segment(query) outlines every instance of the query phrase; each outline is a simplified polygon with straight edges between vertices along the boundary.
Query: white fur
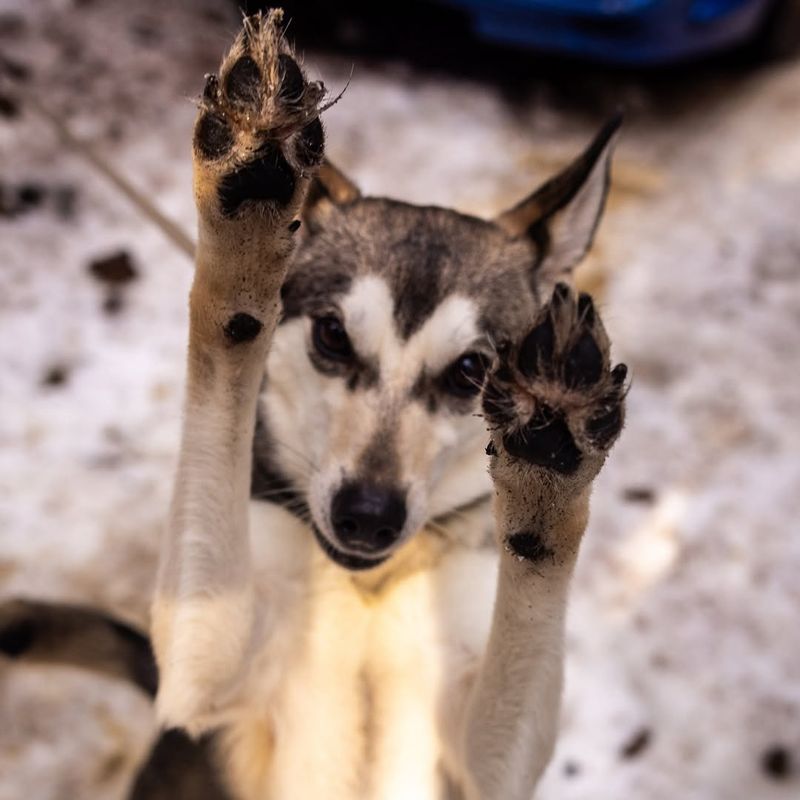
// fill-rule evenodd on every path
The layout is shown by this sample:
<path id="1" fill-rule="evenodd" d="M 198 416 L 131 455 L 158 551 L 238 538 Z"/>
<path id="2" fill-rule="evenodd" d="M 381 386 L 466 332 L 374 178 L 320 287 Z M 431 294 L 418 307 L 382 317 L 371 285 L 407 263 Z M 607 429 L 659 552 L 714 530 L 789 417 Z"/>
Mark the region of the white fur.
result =
<path id="1" fill-rule="evenodd" d="M 421 372 L 435 376 L 462 353 L 482 348 L 475 305 L 467 296 L 449 296 L 406 342 L 394 328 L 392 295 L 385 280 L 374 276 L 357 279 L 339 306 L 357 353 L 379 363 L 380 380 L 369 388 L 351 391 L 342 379 L 321 375 L 307 358 L 311 321 L 297 318 L 280 327 L 270 343 L 267 335 L 245 349 L 201 342 L 191 366 L 181 458 L 154 609 L 153 639 L 162 677 L 157 703 L 161 721 L 196 732 L 217 729 L 228 781 L 237 800 L 445 800 L 528 800 L 553 750 L 561 688 L 563 624 L 572 554 L 559 565 L 539 571 L 494 547 L 490 537 L 484 423 L 472 414 L 432 411 L 411 392 Z M 399 481 L 407 490 L 408 516 L 399 547 L 383 565 L 361 574 L 335 566 L 316 543 L 309 525 L 264 498 L 248 506 L 253 428 L 265 357 L 268 380 L 260 402 L 268 420 L 279 465 L 307 498 L 313 519 L 324 536 L 332 536 L 328 510 L 333 492 L 353 471 L 376 432 L 390 426 L 399 453 Z M 504 542 L 519 523 L 544 519 L 526 487 L 509 494 L 497 483 L 496 538 Z M 548 499 L 545 517 L 559 519 Z M 271 335 L 274 316 L 263 327 Z M 233 297 L 228 314 L 242 299 Z"/>

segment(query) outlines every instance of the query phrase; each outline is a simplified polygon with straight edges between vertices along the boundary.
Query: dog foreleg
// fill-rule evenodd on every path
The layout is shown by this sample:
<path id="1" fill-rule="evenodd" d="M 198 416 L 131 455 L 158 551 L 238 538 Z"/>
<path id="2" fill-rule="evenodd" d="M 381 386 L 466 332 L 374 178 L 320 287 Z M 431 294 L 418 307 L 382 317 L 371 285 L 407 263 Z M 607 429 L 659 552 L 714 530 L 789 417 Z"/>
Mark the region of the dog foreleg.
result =
<path id="1" fill-rule="evenodd" d="M 490 469 L 496 489 L 495 516 L 501 551 L 498 586 L 490 640 L 467 707 L 462 743 L 465 795 L 471 800 L 531 800 L 536 784 L 551 756 L 555 744 L 563 671 L 563 632 L 569 582 L 587 520 L 591 485 L 622 425 L 625 366 L 609 371 L 607 336 L 587 294 L 578 298 L 561 283 L 537 324 L 519 346 L 505 348 L 488 380 L 483 399 L 485 415 L 492 429 Z"/>
<path id="2" fill-rule="evenodd" d="M 179 462 L 153 608 L 152 637 L 161 676 L 157 705 L 161 722 L 197 733 L 211 726 L 233 701 L 250 656 L 264 635 L 255 600 L 247 517 L 256 404 L 266 356 L 280 310 L 279 291 L 294 251 L 295 218 L 323 152 L 323 136 L 318 114 L 324 90 L 321 84 L 307 83 L 280 33 L 280 11 L 250 17 L 221 66 L 219 77 L 208 76 L 194 135 L 194 187 L 200 225 L 196 272 L 190 298 L 190 325 L 184 423 Z"/>

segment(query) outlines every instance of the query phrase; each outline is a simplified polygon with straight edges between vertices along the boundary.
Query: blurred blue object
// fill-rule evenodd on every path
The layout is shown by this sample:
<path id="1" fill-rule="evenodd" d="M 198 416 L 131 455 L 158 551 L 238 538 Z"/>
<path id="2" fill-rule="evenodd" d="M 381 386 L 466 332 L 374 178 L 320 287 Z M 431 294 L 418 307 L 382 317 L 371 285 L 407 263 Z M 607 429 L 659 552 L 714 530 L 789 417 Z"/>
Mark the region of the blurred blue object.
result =
<path id="1" fill-rule="evenodd" d="M 632 65 L 664 64 L 703 56 L 747 42 L 757 35 L 778 5 L 793 0 L 441 0 L 444 4 L 461 9 L 470 17 L 475 34 L 484 39 L 612 63 Z"/>

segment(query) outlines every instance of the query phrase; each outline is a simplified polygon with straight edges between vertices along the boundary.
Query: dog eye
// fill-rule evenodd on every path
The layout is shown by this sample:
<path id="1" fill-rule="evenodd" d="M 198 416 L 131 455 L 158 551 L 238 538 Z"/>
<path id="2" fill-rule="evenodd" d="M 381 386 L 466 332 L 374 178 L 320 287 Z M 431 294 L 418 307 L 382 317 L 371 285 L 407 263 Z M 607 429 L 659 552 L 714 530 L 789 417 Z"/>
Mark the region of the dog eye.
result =
<path id="1" fill-rule="evenodd" d="M 353 350 L 350 340 L 344 327 L 338 319 L 332 316 L 328 316 L 315 319 L 313 324 L 312 337 L 314 346 L 319 353 L 328 359 L 340 361 L 346 361 L 353 357 Z"/>
<path id="2" fill-rule="evenodd" d="M 479 394 L 484 379 L 486 368 L 486 361 L 483 355 L 474 352 L 465 354 L 460 357 L 449 366 L 443 374 L 443 385 L 446 391 L 460 397 L 470 397 Z"/>

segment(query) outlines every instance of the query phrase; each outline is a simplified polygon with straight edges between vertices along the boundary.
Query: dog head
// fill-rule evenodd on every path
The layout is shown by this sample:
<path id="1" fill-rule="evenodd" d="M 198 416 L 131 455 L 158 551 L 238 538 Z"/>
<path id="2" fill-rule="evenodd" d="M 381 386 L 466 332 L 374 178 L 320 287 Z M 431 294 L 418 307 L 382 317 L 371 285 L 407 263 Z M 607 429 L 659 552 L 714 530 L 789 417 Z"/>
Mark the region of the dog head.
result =
<path id="1" fill-rule="evenodd" d="M 356 187 L 330 164 L 324 164 L 309 196 L 304 215 L 303 238 L 282 292 L 284 313 L 268 359 L 256 441 L 254 497 L 281 501 L 308 519 L 325 553 L 342 566 L 355 570 L 377 566 L 420 529 L 486 497 L 490 490 L 485 457 L 486 429 L 478 414 L 481 385 L 498 345 L 520 336 L 557 280 L 566 280 L 591 243 L 608 190 L 610 156 L 620 120 L 609 121 L 580 158 L 518 205 L 489 222 L 448 210 L 361 196 Z"/>

